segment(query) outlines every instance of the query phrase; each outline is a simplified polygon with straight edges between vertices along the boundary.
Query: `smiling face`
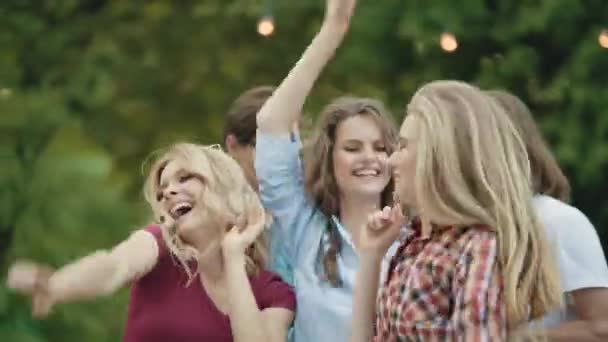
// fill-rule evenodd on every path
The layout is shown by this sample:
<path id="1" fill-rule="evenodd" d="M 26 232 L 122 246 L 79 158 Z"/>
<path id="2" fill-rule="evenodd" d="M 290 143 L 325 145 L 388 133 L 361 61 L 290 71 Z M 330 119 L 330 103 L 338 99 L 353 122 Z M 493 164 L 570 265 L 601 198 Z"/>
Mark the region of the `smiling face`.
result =
<path id="1" fill-rule="evenodd" d="M 303 160 L 305 189 L 322 212 L 327 216 L 339 215 L 342 200 L 347 199 L 353 203 L 369 204 L 376 201 L 379 206 L 390 205 L 392 198 L 393 188 L 386 160 L 397 143 L 395 126 L 390 114 L 378 100 L 354 97 L 342 97 L 334 100 L 322 111 L 316 131 L 304 147 Z"/>
<path id="2" fill-rule="evenodd" d="M 338 188 L 342 196 L 367 196 L 378 197 L 387 185 L 390 179 L 390 173 L 386 166 L 387 152 L 384 138 L 375 120 L 369 115 L 358 115 L 347 118 L 337 125 L 333 150 L 333 169 Z"/>
<path id="3" fill-rule="evenodd" d="M 205 187 L 205 178 L 201 175 L 190 171 L 186 162 L 181 159 L 174 159 L 167 162 L 164 167 L 159 170 L 157 198 L 156 199 L 162 212 L 167 213 L 175 222 L 177 229 L 177 233 L 186 241 L 192 238 L 196 231 L 206 224 L 203 213 L 203 202 Z"/>
<path id="4" fill-rule="evenodd" d="M 190 269 L 186 262 L 191 261 L 199 262 L 216 258 L 221 247 L 221 241 L 227 230 L 237 224 L 247 224 L 250 219 L 248 215 L 252 206 L 261 207 L 258 196 L 248 183 L 238 163 L 216 145 L 208 146 L 186 143 L 179 143 L 171 146 L 152 163 L 144 187 L 144 194 L 156 217 L 161 219 L 161 228 L 163 239 L 169 250 L 186 269 L 187 274 Z M 265 235 L 261 233 L 246 252 L 246 270 L 250 275 L 265 267 L 267 257 Z"/>

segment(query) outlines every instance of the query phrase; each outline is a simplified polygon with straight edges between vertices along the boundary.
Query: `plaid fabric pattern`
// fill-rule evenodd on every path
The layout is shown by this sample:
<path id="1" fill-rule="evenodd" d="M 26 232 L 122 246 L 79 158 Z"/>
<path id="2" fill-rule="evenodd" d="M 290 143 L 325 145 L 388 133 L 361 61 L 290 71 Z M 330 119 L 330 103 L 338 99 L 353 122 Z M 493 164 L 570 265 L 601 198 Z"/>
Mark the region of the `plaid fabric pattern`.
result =
<path id="1" fill-rule="evenodd" d="M 500 341 L 506 339 L 506 308 L 504 304 L 502 279 L 497 261 L 497 243 L 495 233 L 483 226 L 472 226 L 463 228 L 445 227 L 435 227 L 430 237 L 422 238 L 419 233 L 419 227 L 414 227 L 414 234 L 405 239 L 393 258 L 378 300 L 378 306 L 375 342 L 410 341 Z"/>

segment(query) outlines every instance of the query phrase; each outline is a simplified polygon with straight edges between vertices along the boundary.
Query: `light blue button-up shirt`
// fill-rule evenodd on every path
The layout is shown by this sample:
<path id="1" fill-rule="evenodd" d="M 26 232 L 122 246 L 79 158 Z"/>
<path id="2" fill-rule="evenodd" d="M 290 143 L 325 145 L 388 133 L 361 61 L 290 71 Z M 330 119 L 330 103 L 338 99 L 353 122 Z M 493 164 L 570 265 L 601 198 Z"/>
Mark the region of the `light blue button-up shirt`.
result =
<path id="1" fill-rule="evenodd" d="M 287 257 L 285 255 L 284 246 L 282 242 L 283 239 L 282 234 L 282 230 L 278 228 L 278 224 L 275 220 L 269 228 L 270 236 L 270 259 L 268 265 L 268 269 L 278 274 L 282 279 L 284 281 L 293 286 L 293 277 L 292 268 L 288 261 Z"/>
<path id="2" fill-rule="evenodd" d="M 349 233 L 335 217 L 331 218 L 336 226 L 342 243 L 340 252 L 337 258 L 339 276 L 342 283 L 342 287 L 334 287 L 323 279 L 322 253 L 325 247 L 324 238 L 328 219 L 319 209 L 314 206 L 305 193 L 303 169 L 299 153 L 301 146 L 299 139 L 292 140 L 288 135 L 282 136 L 263 135 L 258 131 L 256 142 L 256 150 L 255 167 L 260 186 L 261 203 L 272 213 L 275 222 L 273 227 L 281 231 L 270 233 L 279 234 L 280 238 L 273 241 L 282 241 L 284 256 L 292 269 L 297 302 L 294 331 L 294 342 L 304 342 L 347 341 L 351 332 L 353 289 L 359 261 Z M 397 245 L 393 245 L 389 254 L 394 252 Z M 386 256 L 385 265 L 389 261 Z"/>

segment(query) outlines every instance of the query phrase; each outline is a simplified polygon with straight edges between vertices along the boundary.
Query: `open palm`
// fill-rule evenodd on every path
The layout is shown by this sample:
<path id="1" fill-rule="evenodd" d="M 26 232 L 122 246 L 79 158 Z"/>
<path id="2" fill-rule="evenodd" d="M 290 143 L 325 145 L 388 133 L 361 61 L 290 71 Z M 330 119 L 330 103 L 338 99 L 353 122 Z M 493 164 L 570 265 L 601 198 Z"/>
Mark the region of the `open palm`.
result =
<path id="1" fill-rule="evenodd" d="M 252 245 L 260 234 L 264 229 L 266 225 L 266 215 L 262 207 L 255 201 L 248 206 L 244 219 L 242 218 L 229 228 L 222 241 L 222 251 L 225 257 L 230 258 L 243 256 L 247 248 Z"/>

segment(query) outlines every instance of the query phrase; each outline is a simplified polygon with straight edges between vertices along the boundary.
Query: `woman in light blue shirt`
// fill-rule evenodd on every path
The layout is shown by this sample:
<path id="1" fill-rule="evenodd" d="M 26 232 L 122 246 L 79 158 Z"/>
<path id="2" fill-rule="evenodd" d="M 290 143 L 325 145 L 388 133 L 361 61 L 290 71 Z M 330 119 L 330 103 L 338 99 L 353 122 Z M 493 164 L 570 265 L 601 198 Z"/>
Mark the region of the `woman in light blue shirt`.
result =
<path id="1" fill-rule="evenodd" d="M 290 138 L 290 130 L 298 120 L 305 100 L 321 71 L 341 42 L 348 28 L 356 0 L 328 0 L 326 17 L 320 31 L 294 68 L 259 112 L 255 165 L 263 204 L 272 214 L 279 234 L 289 263 L 293 269 L 294 284 L 298 301 L 294 334 L 295 342 L 347 341 L 351 330 L 353 286 L 359 262 L 357 251 L 359 228 L 365 224 L 370 213 L 388 204 L 392 198 L 392 185 L 386 161 L 396 142 L 396 130 L 390 116 L 380 102 L 369 99 L 346 97 L 335 100 L 323 110 L 318 130 L 304 150 L 303 163 L 300 157 L 301 142 Z"/>

